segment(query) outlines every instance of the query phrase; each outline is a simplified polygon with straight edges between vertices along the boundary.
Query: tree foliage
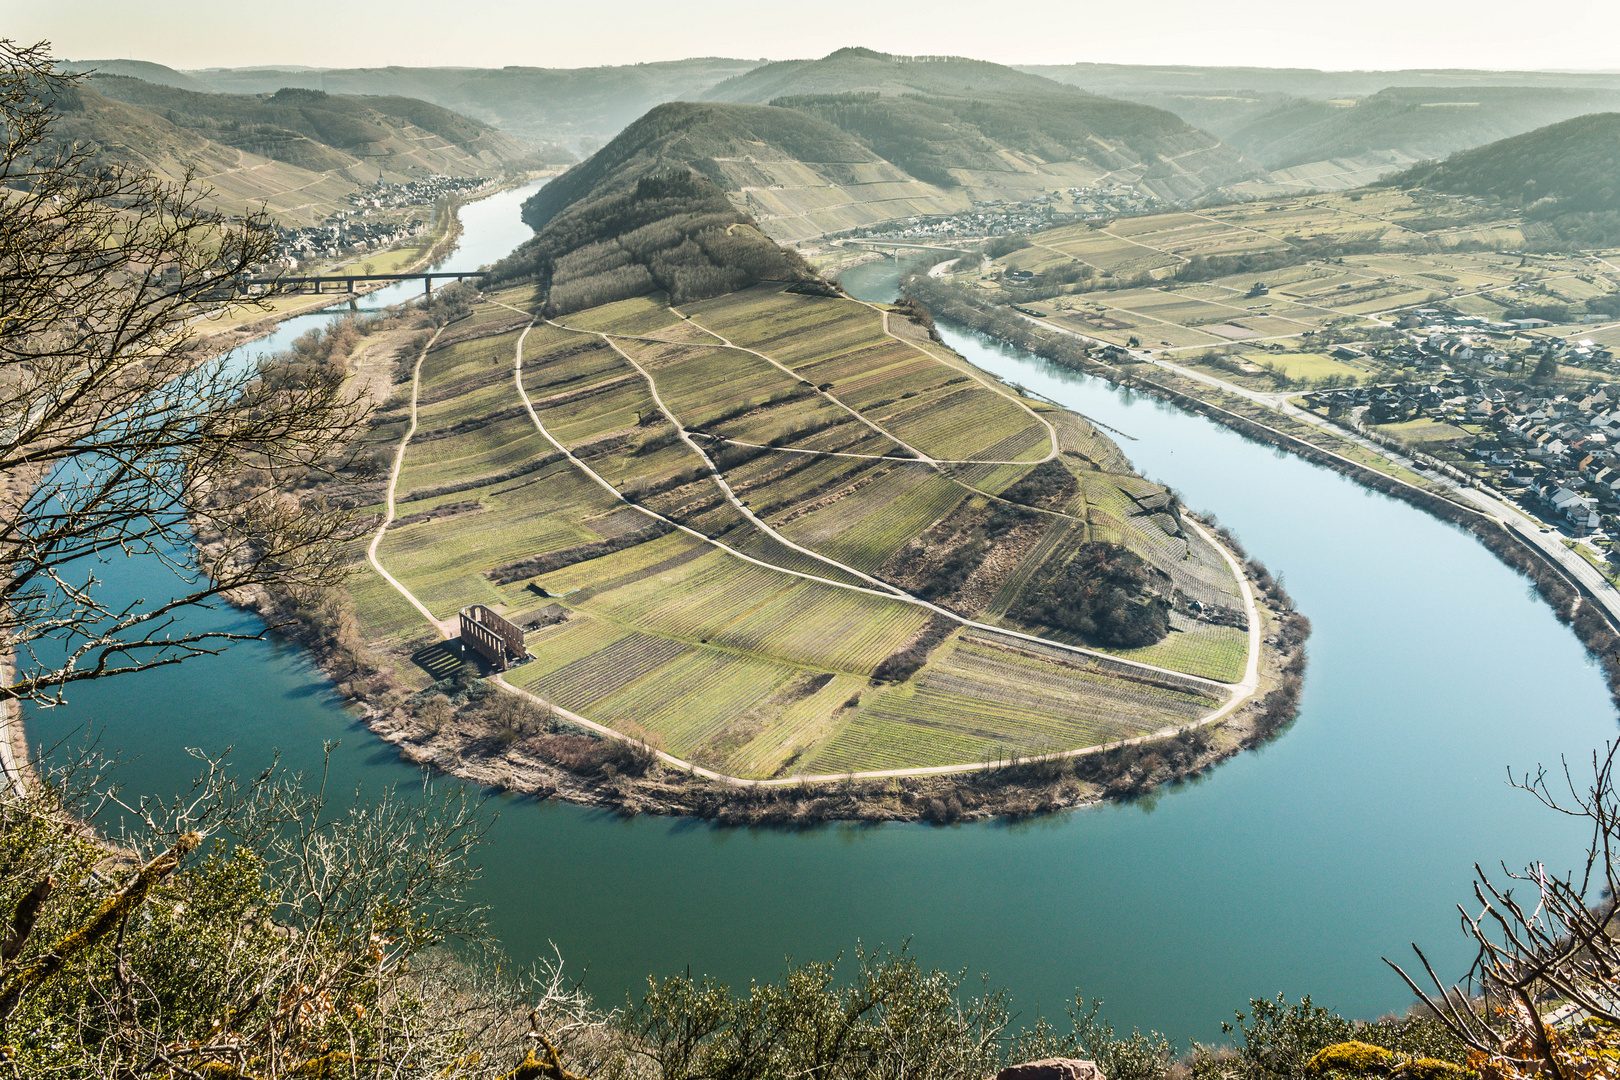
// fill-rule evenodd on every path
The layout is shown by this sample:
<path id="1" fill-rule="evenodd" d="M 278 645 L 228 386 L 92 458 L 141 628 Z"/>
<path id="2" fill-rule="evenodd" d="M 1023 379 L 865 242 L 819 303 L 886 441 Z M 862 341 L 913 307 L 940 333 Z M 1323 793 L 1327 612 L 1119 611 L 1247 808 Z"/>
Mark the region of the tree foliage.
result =
<path id="1" fill-rule="evenodd" d="M 1020 617 L 1079 634 L 1108 646 L 1135 647 L 1156 643 L 1169 632 L 1170 584 L 1167 577 L 1123 546 L 1092 540 L 1083 545 L 1061 571 L 1050 576 L 1021 603 Z"/>
<path id="2" fill-rule="evenodd" d="M 494 282 L 530 277 L 547 290 L 546 313 L 557 315 L 663 289 L 675 304 L 721 294 L 765 280 L 807 281 L 815 276 L 797 255 L 779 247 L 732 205 L 713 181 L 681 167 L 641 176 L 628 191 L 616 190 L 622 176 L 610 176 L 600 189 L 553 215 L 539 234 L 493 267 Z"/>
<path id="3" fill-rule="evenodd" d="M 53 701 L 74 681 L 174 662 L 249 633 L 184 629 L 175 618 L 186 607 L 213 602 L 230 590 L 271 583 L 297 588 L 327 585 L 340 576 L 352 521 L 299 490 L 301 479 L 348 443 L 364 411 L 344 390 L 344 373 L 331 365 L 245 364 L 229 356 L 211 356 L 198 340 L 198 323 L 229 305 L 232 280 L 264 257 L 272 237 L 266 218 L 255 216 L 234 225 L 200 209 L 203 192 L 191 183 L 167 184 L 131 167 L 96 164 L 85 149 L 52 144 L 57 105 L 73 79 L 55 73 L 45 47 L 0 42 L 0 119 L 8 136 L 0 157 L 0 412 L 0 499 L 0 641 L 16 655 L 18 671 L 0 697 Z M 97 576 L 100 561 L 131 557 L 159 559 L 175 573 L 169 594 L 131 601 L 109 597 Z M 233 494 L 228 480 L 249 468 L 262 469 L 271 482 L 252 496 Z M 217 550 L 205 560 L 190 543 L 198 529 L 221 537 Z"/>

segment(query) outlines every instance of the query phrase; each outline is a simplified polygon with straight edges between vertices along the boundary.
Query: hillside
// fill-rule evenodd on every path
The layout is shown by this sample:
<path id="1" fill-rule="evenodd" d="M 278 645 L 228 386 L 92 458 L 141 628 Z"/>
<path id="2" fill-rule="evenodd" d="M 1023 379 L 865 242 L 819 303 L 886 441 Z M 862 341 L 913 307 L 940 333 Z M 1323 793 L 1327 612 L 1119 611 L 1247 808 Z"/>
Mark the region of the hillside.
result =
<path id="1" fill-rule="evenodd" d="M 333 93 L 364 95 L 400 95 L 427 101 L 496 126 L 513 135 L 533 141 L 562 144 L 584 157 L 654 106 L 673 100 L 692 100 L 717 83 L 757 67 L 760 62 L 720 58 L 693 58 L 676 61 L 605 67 L 577 68 L 508 67 L 497 69 L 386 67 L 353 69 L 214 69 L 184 73 L 214 90 L 241 93 L 272 93 L 285 87 L 320 89 Z"/>
<path id="2" fill-rule="evenodd" d="M 1013 753 L 1074 748 L 1185 725 L 1229 701 L 1247 663 L 1246 602 L 1232 567 L 1163 488 L 1136 477 L 1108 437 L 1074 414 L 1020 398 L 970 367 L 905 316 L 851 300 L 764 284 L 671 308 L 659 295 L 590 308 L 528 327 L 529 289 L 498 290 L 440 336 L 374 423 L 376 453 L 401 452 L 392 524 L 379 532 L 376 561 L 438 619 L 483 602 L 525 626 L 529 660 L 503 679 L 589 721 L 650 738 L 677 757 L 738 776 L 839 775 L 850 771 L 986 761 Z M 352 584 L 362 630 L 418 689 L 450 675 L 451 659 L 404 662 L 439 640 L 437 629 L 370 568 Z M 431 758 L 454 743 L 449 731 L 411 735 Z"/>
<path id="3" fill-rule="evenodd" d="M 872 153 L 839 128 L 799 111 L 765 106 L 674 103 L 653 109 L 595 155 L 546 186 L 525 205 L 525 220 L 538 230 L 560 231 L 552 222 L 565 209 L 633 190 L 645 178 L 663 173 L 696 171 L 736 209 L 777 241 L 784 242 L 917 214 L 951 213 L 969 208 L 966 195 L 925 183 Z"/>
<path id="4" fill-rule="evenodd" d="M 1061 188 L 1108 183 L 1133 185 L 1161 199 L 1188 201 L 1254 170 L 1240 156 L 1172 114 L 1150 107 L 1088 94 L 1002 65 L 956 57 L 902 57 L 851 47 L 817 60 L 773 63 L 718 85 L 705 96 L 710 100 L 776 104 L 809 112 L 853 135 L 872 151 L 923 180 L 945 187 L 961 186 L 973 201 L 1024 200 Z"/>
<path id="5" fill-rule="evenodd" d="M 319 171 L 348 168 L 362 158 L 382 170 L 403 175 L 419 172 L 461 173 L 472 167 L 498 171 L 504 164 L 532 156 L 535 149 L 508 134 L 425 101 L 400 96 L 346 96 L 314 90 L 282 89 L 269 96 L 199 92 L 118 76 L 92 78 L 92 86 L 99 94 L 155 112 L 169 122 L 222 144 Z"/>
<path id="6" fill-rule="evenodd" d="M 1273 173 L 1263 181 L 1232 185 L 1235 194 L 1266 196 L 1310 189 L 1338 190 L 1359 186 L 1423 160 L 1475 146 L 1584 113 L 1613 108 L 1620 95 L 1620 74 L 1432 69 L 1388 71 L 1320 71 L 1311 69 L 1080 64 L 1019 68 L 1079 88 L 1164 109 L 1205 130 Z"/>
<path id="7" fill-rule="evenodd" d="M 241 213 L 265 204 L 283 224 L 312 224 L 347 205 L 347 196 L 383 176 L 385 183 L 404 183 L 427 175 L 497 176 L 510 164 L 532 159 L 528 146 L 486 126 L 423 103 L 399 99 L 353 99 L 300 92 L 267 98 L 198 93 L 122 77 L 99 77 L 74 85 L 61 95 L 54 138 L 87 146 L 102 160 L 137 165 L 174 181 L 189 173 L 215 192 L 208 204 L 226 213 Z"/>
<path id="8" fill-rule="evenodd" d="M 1576 244 L 1612 243 L 1620 234 L 1620 182 L 1615 175 L 1615 154 L 1620 145 L 1620 113 L 1610 112 L 1579 117 L 1456 154 L 1439 163 L 1424 163 L 1394 177 L 1388 183 L 1405 188 L 1421 188 L 1488 199 L 1512 208 L 1521 208 L 1527 221 L 1543 223 Z"/>
<path id="9" fill-rule="evenodd" d="M 849 132 L 870 149 L 922 179 L 944 187 L 961 187 L 973 201 L 1025 201 L 1061 188 L 1117 184 L 1135 187 L 1165 201 L 1188 202 L 1254 171 L 1239 155 L 1164 111 L 1108 98 L 1060 92 L 997 94 L 955 98 L 911 96 L 887 97 L 869 91 L 851 94 L 777 98 L 773 103 L 813 114 Z"/>
<path id="10" fill-rule="evenodd" d="M 129 77 L 158 85 L 202 92 L 207 92 L 216 89 L 207 81 L 154 62 L 128 59 L 73 61 L 58 61 L 56 66 L 59 71 L 74 74 L 94 74 Z"/>
<path id="11" fill-rule="evenodd" d="M 1397 151 L 1416 158 L 1437 158 L 1587 113 L 1620 107 L 1620 90 L 1509 87 L 1392 87 L 1349 103 L 1296 99 L 1233 130 L 1222 132 L 1222 139 L 1273 169 L 1380 151 Z"/>

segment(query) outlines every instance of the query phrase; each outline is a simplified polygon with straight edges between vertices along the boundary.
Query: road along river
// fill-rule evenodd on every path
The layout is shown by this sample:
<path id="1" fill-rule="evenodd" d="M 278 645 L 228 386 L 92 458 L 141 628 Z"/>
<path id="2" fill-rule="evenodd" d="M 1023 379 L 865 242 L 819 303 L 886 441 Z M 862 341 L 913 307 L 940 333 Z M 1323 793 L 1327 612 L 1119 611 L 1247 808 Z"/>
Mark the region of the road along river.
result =
<path id="1" fill-rule="evenodd" d="M 777 975 L 788 955 L 801 961 L 908 939 L 925 964 L 983 972 L 1010 990 L 1024 1020 L 1059 1013 L 1073 989 L 1104 998 L 1115 1025 L 1153 1027 L 1180 1038 L 1220 1039 L 1219 1023 L 1251 996 L 1304 993 L 1347 1014 L 1369 1016 L 1406 1004 L 1406 994 L 1378 958 L 1400 956 L 1416 939 L 1450 971 L 1463 962 L 1453 905 L 1466 898 L 1471 864 L 1544 859 L 1551 870 L 1571 863 L 1583 838 L 1504 784 L 1504 769 L 1585 756 L 1616 731 L 1602 679 L 1571 634 L 1515 577 L 1466 534 L 1283 453 L 1249 443 L 1214 423 L 946 327 L 946 339 L 976 363 L 1132 436 L 1120 445 L 1145 475 L 1175 486 L 1191 507 L 1213 509 L 1285 583 L 1315 627 L 1301 718 L 1269 746 L 1220 766 L 1204 779 L 1131 806 L 1098 808 L 1016 825 L 828 827 L 799 832 L 723 829 L 683 820 L 623 820 L 574 806 L 496 796 L 481 891 L 497 933 L 520 964 L 556 946 L 604 1004 L 618 1004 L 651 973 L 707 972 L 734 983 Z M 270 641 L 75 692 L 70 706 L 29 714 L 31 743 L 50 745 L 93 726 L 104 748 L 122 757 L 128 793 L 177 793 L 194 770 L 185 748 L 233 749 L 240 768 L 256 772 L 277 752 L 293 767 L 316 768 L 323 740 L 340 739 L 331 784 L 371 791 L 418 776 L 359 725 L 298 651 Z M 463 243 L 450 268 L 486 263 L 525 238 L 514 191 L 465 207 Z M 137 561 L 106 565 L 103 574 L 130 595 L 155 595 L 167 586 L 160 565 Z M 846 286 L 870 300 L 893 296 L 893 265 L 872 263 L 845 274 Z M 247 626 L 249 618 L 229 611 L 197 614 L 198 621 Z M 315 324 L 304 320 L 279 331 L 271 347 Z M 366 306 L 402 298 L 373 293 Z"/>

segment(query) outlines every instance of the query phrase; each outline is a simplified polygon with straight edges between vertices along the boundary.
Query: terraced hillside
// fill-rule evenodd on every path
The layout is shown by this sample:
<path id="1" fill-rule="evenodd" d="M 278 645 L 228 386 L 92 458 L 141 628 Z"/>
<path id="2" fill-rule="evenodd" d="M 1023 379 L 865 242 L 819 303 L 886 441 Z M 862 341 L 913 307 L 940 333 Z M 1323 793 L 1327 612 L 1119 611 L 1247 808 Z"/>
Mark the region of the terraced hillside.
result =
<path id="1" fill-rule="evenodd" d="M 532 159 L 534 148 L 495 129 L 421 101 L 403 98 L 350 98 L 310 91 L 288 91 L 262 97 L 195 92 L 124 77 L 99 77 L 67 87 L 60 96 L 60 116 L 52 137 L 91 148 L 102 161 L 140 166 L 173 181 L 190 173 L 213 192 L 208 205 L 230 214 L 265 206 L 284 224 L 311 224 L 348 205 L 346 196 L 379 179 L 396 184 L 429 175 L 498 176 L 510 164 Z"/>
<path id="2" fill-rule="evenodd" d="M 532 659 L 504 678 L 585 720 L 650 739 L 674 756 L 734 776 L 761 778 L 949 765 L 1093 745 L 1187 724 L 1232 703 L 1250 656 L 1246 584 L 1168 492 L 1134 475 L 1115 445 L 1082 418 L 1008 392 L 891 310 L 772 283 L 672 308 L 660 295 L 629 299 L 550 320 L 537 319 L 532 288 L 495 293 L 437 337 L 372 431 L 379 453 L 399 457 L 390 521 L 372 548 L 398 590 L 369 568 L 353 587 L 365 631 L 403 653 L 438 637 L 427 625 L 484 602 L 526 626 Z"/>

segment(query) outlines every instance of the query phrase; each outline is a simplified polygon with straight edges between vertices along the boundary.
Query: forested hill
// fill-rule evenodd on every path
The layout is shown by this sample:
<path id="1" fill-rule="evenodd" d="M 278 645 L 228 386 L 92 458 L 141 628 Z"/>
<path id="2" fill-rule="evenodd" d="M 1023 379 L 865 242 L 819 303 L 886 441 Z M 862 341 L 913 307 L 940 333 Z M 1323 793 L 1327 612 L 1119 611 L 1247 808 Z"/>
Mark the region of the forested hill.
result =
<path id="1" fill-rule="evenodd" d="M 766 107 L 676 104 L 657 107 L 591 158 L 543 188 L 524 205 L 524 218 L 539 234 L 494 267 L 495 282 L 531 278 L 546 294 L 549 313 L 565 313 L 659 290 L 677 302 L 717 295 L 765 280 L 814 280 L 797 256 L 778 247 L 734 201 L 722 184 L 729 182 L 725 166 L 748 157 L 791 159 L 801 169 L 885 168 L 839 129 L 794 111 Z"/>
<path id="2" fill-rule="evenodd" d="M 1475 147 L 1573 117 L 1620 106 L 1620 89 L 1424 86 L 1387 88 L 1353 103 L 1293 99 L 1232 129 L 1218 129 L 1224 140 L 1270 168 L 1284 168 L 1310 162 L 1392 149 L 1424 160 Z"/>
<path id="3" fill-rule="evenodd" d="M 57 95 L 57 116 L 50 137 L 59 144 L 76 143 L 104 163 L 137 166 L 169 181 L 192 175 L 207 192 L 203 206 L 229 214 L 252 212 L 264 205 L 281 224 L 310 225 L 349 205 L 348 196 L 378 179 L 397 184 L 435 174 L 498 177 L 509 167 L 536 163 L 533 147 L 491 128 L 420 101 L 347 97 L 294 90 L 264 97 L 197 93 L 121 77 L 99 77 L 69 85 Z"/>
<path id="4" fill-rule="evenodd" d="M 902 57 L 850 47 L 818 60 L 769 64 L 720 84 L 706 95 L 709 99 L 774 104 L 807 111 L 844 129 L 881 156 L 934 185 L 966 187 L 973 199 L 1025 199 L 1056 188 L 1107 182 L 1138 186 L 1161 198 L 1184 202 L 1255 171 L 1240 155 L 1166 110 L 1095 95 L 1002 65 L 956 57 Z"/>
<path id="5" fill-rule="evenodd" d="M 961 186 L 992 197 L 1027 197 L 1055 187 L 1104 181 L 1134 185 L 1162 198 L 1185 202 L 1256 170 L 1238 154 L 1163 109 L 1063 90 L 989 94 L 972 97 L 920 96 L 889 97 L 870 92 L 778 98 L 772 103 L 812 113 L 849 132 L 877 153 L 924 180 L 947 187 Z"/>
<path id="6" fill-rule="evenodd" d="M 831 123 L 802 111 L 766 106 L 710 103 L 673 103 L 653 109 L 593 156 L 541 190 L 525 208 L 526 221 L 541 229 L 560 211 L 581 201 L 632 188 L 642 177 L 670 170 L 696 170 L 729 196 L 733 204 L 779 242 L 787 242 L 919 214 L 948 214 L 969 208 L 967 195 L 928 184 L 883 158 Z"/>
<path id="7" fill-rule="evenodd" d="M 340 69 L 212 69 L 182 72 L 138 61 L 117 60 L 63 63 L 64 70 L 98 70 L 196 90 L 249 94 L 273 93 L 284 88 L 319 89 L 333 94 L 402 96 L 424 100 L 494 125 L 511 134 L 531 141 L 564 144 L 575 152 L 586 156 L 654 106 L 673 100 L 694 100 L 715 84 L 758 66 L 761 61 L 711 58 L 588 68 L 503 67 L 498 69 L 399 67 Z"/>
<path id="8" fill-rule="evenodd" d="M 537 230 L 544 227 L 558 211 L 585 198 L 627 188 L 649 173 L 676 165 L 695 167 L 723 184 L 718 162 L 748 157 L 789 159 L 811 165 L 859 164 L 875 162 L 878 158 L 836 127 L 789 109 L 728 105 L 673 103 L 655 108 L 624 131 L 606 147 L 535 194 L 524 206 L 525 221 Z"/>
<path id="9" fill-rule="evenodd" d="M 917 93 L 954 95 L 998 93 L 1041 93 L 1055 91 L 1079 93 L 1046 78 L 994 63 L 961 57 L 902 57 L 863 48 L 843 48 L 820 59 L 783 61 L 764 65 L 720 83 L 703 95 L 706 100 L 746 103 L 764 103 L 783 96 L 871 91 L 889 95 Z"/>
<path id="10" fill-rule="evenodd" d="M 422 100 L 398 96 L 349 96 L 304 89 L 282 89 L 267 95 L 199 92 L 121 76 L 97 76 L 90 82 L 96 93 L 153 111 L 175 125 L 222 143 L 309 168 L 341 168 L 356 156 L 385 157 L 425 150 L 458 150 L 491 168 L 534 155 L 534 147 L 484 123 Z"/>
<path id="11" fill-rule="evenodd" d="M 1579 117 L 1456 154 L 1439 163 L 1424 163 L 1391 179 L 1390 183 L 1488 199 L 1522 209 L 1527 222 L 1543 224 L 1579 247 L 1620 241 L 1620 176 L 1615 165 L 1620 153 L 1620 113 L 1606 112 Z"/>

